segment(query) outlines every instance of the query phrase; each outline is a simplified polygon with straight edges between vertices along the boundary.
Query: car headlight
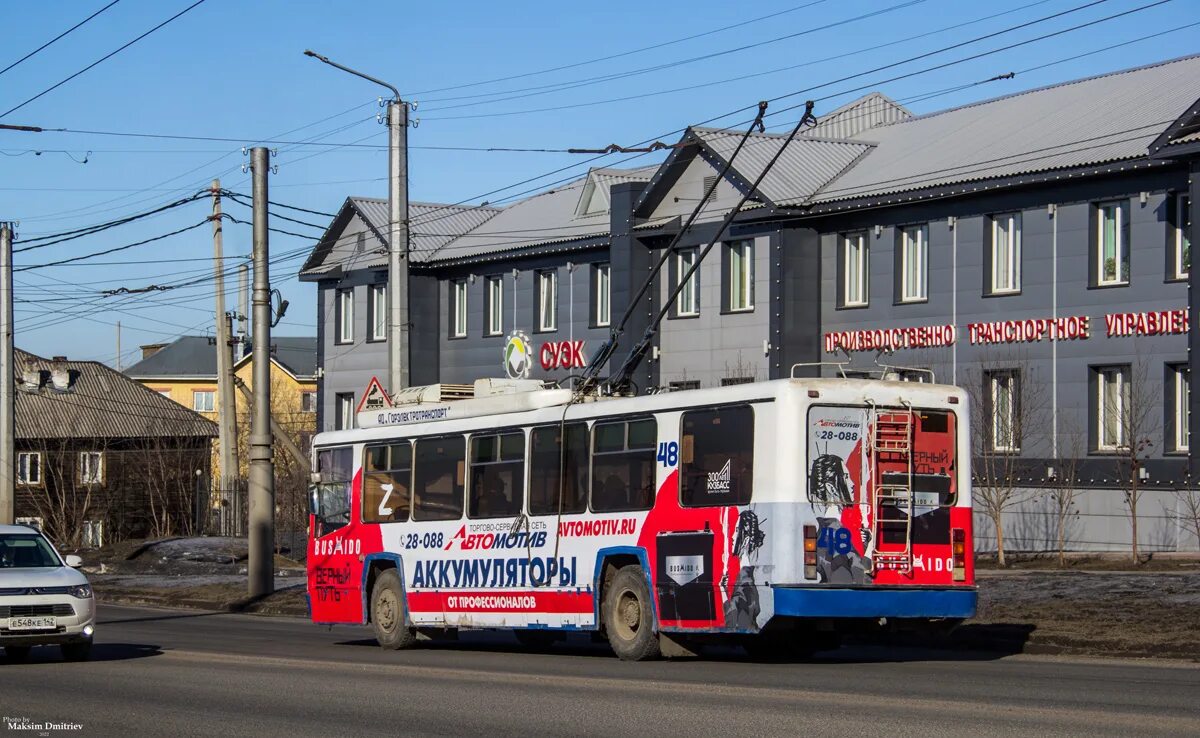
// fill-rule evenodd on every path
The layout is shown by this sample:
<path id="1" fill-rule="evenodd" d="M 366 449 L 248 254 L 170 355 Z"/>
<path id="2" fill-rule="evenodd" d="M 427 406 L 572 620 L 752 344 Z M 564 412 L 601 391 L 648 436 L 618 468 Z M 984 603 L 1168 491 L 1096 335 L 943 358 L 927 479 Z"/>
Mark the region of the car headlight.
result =
<path id="1" fill-rule="evenodd" d="M 93 591 L 89 584 L 71 586 L 67 591 L 71 596 L 82 599 L 93 598 Z"/>

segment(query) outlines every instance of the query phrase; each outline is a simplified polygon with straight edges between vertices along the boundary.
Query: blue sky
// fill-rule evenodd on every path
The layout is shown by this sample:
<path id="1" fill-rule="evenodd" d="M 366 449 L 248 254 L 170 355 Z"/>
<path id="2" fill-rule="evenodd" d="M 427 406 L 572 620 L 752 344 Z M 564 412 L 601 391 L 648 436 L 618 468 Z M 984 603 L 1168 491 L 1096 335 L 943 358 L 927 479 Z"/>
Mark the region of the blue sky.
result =
<path id="1" fill-rule="evenodd" d="M 232 138 L 235 142 L 189 141 L 67 133 L 0 133 L 0 219 L 19 221 L 18 242 L 139 213 L 192 193 L 218 176 L 226 188 L 249 193 L 241 147 L 287 134 L 283 140 L 386 145 L 386 129 L 375 122 L 378 88 L 301 55 L 306 47 L 391 82 L 418 105 L 419 127 L 410 131 L 411 199 L 442 202 L 499 202 L 599 165 L 620 165 L 621 154 L 596 161 L 564 153 L 453 151 L 417 147 L 569 148 L 677 138 L 679 129 L 744 107 L 1083 5 L 1087 0 L 1010 0 L 982 3 L 953 0 L 765 0 L 761 2 L 445 3 L 208 0 L 164 28 L 42 98 L 0 119 L 0 123 L 86 130 Z M 1198 26 L 1166 33 L 1200 19 L 1200 0 L 1177 0 L 1047 40 L 894 82 L 887 79 L 1149 4 L 1155 0 L 1108 0 L 1062 17 L 779 102 L 774 109 L 819 96 L 818 115 L 876 88 L 920 113 L 1200 51 Z M 207 281 L 169 291 L 104 298 L 102 291 L 200 280 L 211 271 L 211 234 L 208 227 L 72 265 L 17 271 L 17 345 L 35 353 L 116 363 L 116 321 L 121 321 L 124 364 L 131 364 L 138 344 L 212 332 L 212 285 Z M 123 0 L 73 33 L 0 77 L 0 112 L 15 106 L 190 5 L 195 0 Z M 386 160 L 383 148 L 274 145 L 271 200 L 332 213 L 348 195 L 386 196 Z M 0 70 L 106 4 L 109 0 L 0 3 L 0 26 L 7 29 Z M 18 269 L 125 245 L 198 223 L 209 213 L 205 200 L 99 234 L 16 255 Z M 273 225 L 314 237 L 272 235 L 273 283 L 292 304 L 278 335 L 315 335 L 315 286 L 297 282 L 296 271 L 320 230 L 276 220 Z M 226 225 L 225 252 L 234 258 L 249 254 L 249 226 Z M 933 93 L 1015 71 L 1018 76 L 920 100 Z M 571 164 L 576 168 L 515 188 L 481 195 Z M 249 210 L 226 200 L 225 211 L 249 221 Z M 749 117 L 742 112 L 711 123 L 729 126 Z M 696 57 L 754 44 L 758 46 L 693 62 Z M 801 32 L 876 12 L 873 16 L 809 33 Z M 662 154 L 634 158 L 627 166 L 654 163 Z M 795 112 L 770 119 L 778 127 L 795 121 Z M 327 218 L 279 211 L 324 226 Z"/>

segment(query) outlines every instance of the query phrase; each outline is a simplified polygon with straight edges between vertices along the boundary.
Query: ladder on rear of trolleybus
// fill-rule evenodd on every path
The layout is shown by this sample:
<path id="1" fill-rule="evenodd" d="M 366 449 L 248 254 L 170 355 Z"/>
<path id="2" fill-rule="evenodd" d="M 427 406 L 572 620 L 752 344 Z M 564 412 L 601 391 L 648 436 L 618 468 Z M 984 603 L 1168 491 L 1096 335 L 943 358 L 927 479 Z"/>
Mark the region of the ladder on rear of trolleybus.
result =
<path id="1" fill-rule="evenodd" d="M 883 570 L 898 570 L 904 573 L 911 573 L 913 566 L 913 550 L 912 543 L 914 503 L 913 487 L 913 452 L 916 416 L 910 404 L 905 403 L 904 409 L 881 409 L 872 405 L 870 423 L 871 442 L 869 446 L 875 491 L 872 513 L 872 531 L 874 550 L 871 560 L 873 573 Z"/>

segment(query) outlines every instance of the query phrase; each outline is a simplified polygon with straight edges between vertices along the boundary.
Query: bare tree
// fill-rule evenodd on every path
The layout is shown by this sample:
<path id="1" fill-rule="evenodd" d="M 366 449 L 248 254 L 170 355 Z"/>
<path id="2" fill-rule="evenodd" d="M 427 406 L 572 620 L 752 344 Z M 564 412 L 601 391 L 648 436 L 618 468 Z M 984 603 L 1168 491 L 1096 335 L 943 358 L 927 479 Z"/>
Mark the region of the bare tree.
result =
<path id="1" fill-rule="evenodd" d="M 80 457 L 81 451 L 73 440 L 64 438 L 46 450 L 44 468 L 45 489 L 31 491 L 30 500 L 47 533 L 59 544 L 68 547 L 81 546 L 85 525 L 89 521 L 107 517 L 109 497 L 102 492 L 103 476 L 85 476 Z M 99 453 L 102 460 L 107 456 L 107 439 L 98 439 L 86 451 Z"/>
<path id="2" fill-rule="evenodd" d="M 993 524 L 996 538 L 997 564 L 1007 566 L 1005 544 L 1004 513 L 1032 499 L 1035 493 L 1026 483 L 1027 466 L 1021 457 L 1043 446 L 1048 423 L 1048 403 L 1044 397 L 1046 384 L 1034 376 L 1032 364 L 1022 355 L 983 355 L 977 365 L 965 372 L 965 387 L 972 402 L 971 427 L 974 449 L 974 500 L 977 507 Z"/>
<path id="3" fill-rule="evenodd" d="M 1178 503 L 1176 515 L 1177 523 L 1200 542 L 1200 489 L 1190 486 L 1183 489 L 1176 489 L 1173 493 Z"/>
<path id="4" fill-rule="evenodd" d="M 1131 560 L 1135 566 L 1140 564 L 1138 537 L 1138 506 L 1144 490 L 1141 485 L 1145 463 L 1150 456 L 1154 447 L 1153 436 L 1156 424 L 1155 410 L 1161 396 L 1161 383 L 1152 379 L 1145 362 L 1140 360 L 1124 367 L 1112 367 L 1099 370 L 1101 416 L 1098 422 L 1101 448 L 1114 451 L 1117 472 L 1116 476 L 1123 493 L 1123 499 L 1131 525 Z"/>
<path id="5" fill-rule="evenodd" d="M 1055 458 L 1055 474 L 1046 493 L 1051 502 L 1055 523 L 1055 541 L 1059 568 L 1065 568 L 1065 553 L 1069 527 L 1072 521 L 1078 518 L 1077 496 L 1080 492 L 1078 474 L 1080 461 L 1085 455 L 1085 436 L 1073 420 L 1064 420 L 1060 425 L 1060 441 Z"/>
<path id="6" fill-rule="evenodd" d="M 132 466 L 145 488 L 150 538 L 160 538 L 175 535 L 193 535 L 196 531 L 194 501 L 199 481 L 203 476 L 203 466 L 207 461 L 207 454 L 181 443 L 180 438 L 147 437 L 133 452 L 135 460 Z"/>

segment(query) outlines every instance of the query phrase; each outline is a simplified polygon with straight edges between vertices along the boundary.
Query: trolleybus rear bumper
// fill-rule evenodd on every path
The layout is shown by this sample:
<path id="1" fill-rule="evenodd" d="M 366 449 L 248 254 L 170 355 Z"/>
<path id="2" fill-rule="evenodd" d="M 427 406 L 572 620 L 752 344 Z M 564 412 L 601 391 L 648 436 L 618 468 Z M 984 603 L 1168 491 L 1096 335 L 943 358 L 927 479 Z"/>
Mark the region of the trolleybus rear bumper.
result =
<path id="1" fill-rule="evenodd" d="M 933 588 L 903 587 L 891 588 L 867 587 L 859 588 L 801 587 L 775 586 L 774 591 L 774 610 L 776 615 L 800 617 L 867 618 L 887 617 L 892 618 L 967 618 L 975 616 L 977 593 L 975 587 Z"/>

